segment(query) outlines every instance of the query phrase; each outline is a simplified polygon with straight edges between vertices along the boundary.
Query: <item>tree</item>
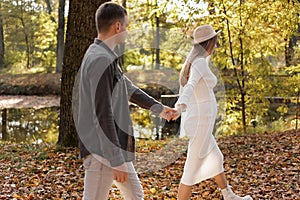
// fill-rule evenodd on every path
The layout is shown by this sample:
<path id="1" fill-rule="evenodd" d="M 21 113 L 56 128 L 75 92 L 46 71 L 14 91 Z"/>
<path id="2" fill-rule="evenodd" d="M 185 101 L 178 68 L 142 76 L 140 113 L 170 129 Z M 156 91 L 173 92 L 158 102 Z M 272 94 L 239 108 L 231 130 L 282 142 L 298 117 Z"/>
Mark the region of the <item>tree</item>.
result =
<path id="1" fill-rule="evenodd" d="M 296 15 L 299 4 L 295 4 L 278 1 L 267 2 L 249 1 L 240 1 L 235 3 L 222 1 L 218 2 L 214 1 L 214 6 L 218 6 L 218 13 L 216 13 L 214 22 L 217 27 L 221 25 L 223 31 L 221 44 L 223 47 L 216 56 L 222 64 L 223 72 L 230 76 L 226 81 L 228 86 L 226 91 L 228 95 L 229 109 L 228 117 L 236 117 L 236 111 L 242 112 L 238 117 L 242 123 L 242 130 L 246 134 L 246 128 L 250 123 L 251 119 L 268 117 L 271 106 L 269 100 L 265 97 L 272 96 L 282 96 L 285 90 L 279 90 L 277 82 L 272 74 L 276 72 L 272 66 L 277 65 L 279 61 L 272 63 L 273 58 L 277 59 L 284 54 L 286 43 L 285 38 L 289 38 L 293 33 L 298 23 Z M 227 58 L 222 61 L 222 57 Z"/>
<path id="2" fill-rule="evenodd" d="M 55 61 L 55 51 L 56 41 L 55 37 L 56 23 L 51 20 L 51 15 L 48 14 L 48 10 L 44 1 L 24 0 L 6 0 L 1 2 L 2 7 L 1 12 L 2 18 L 4 19 L 3 24 L 5 43 L 4 42 L 5 50 L 5 61 L 8 71 L 19 73 L 29 70 L 28 71 L 35 67 L 40 71 L 44 70 L 45 71 L 53 71 L 53 64 Z"/>
<path id="3" fill-rule="evenodd" d="M 3 28 L 3 24 L 2 20 L 3 21 L 1 11 L 0 16 L 0 67 L 1 69 L 4 65 L 4 35 Z M 1 1 L 0 3 L 0 11 L 2 7 L 1 5 Z"/>
<path id="4" fill-rule="evenodd" d="M 269 118 L 270 109 L 272 109 L 270 101 L 265 97 L 272 96 L 280 96 L 285 94 L 287 84 L 280 84 L 281 82 L 274 80 L 274 75 L 286 66 L 282 63 L 287 44 L 291 40 L 284 40 L 297 35 L 296 31 L 299 23 L 299 1 L 260 1 L 246 0 L 233 1 L 215 0 L 213 1 L 207 0 L 206 3 L 199 1 L 209 6 L 203 6 L 208 12 L 196 17 L 199 10 L 193 5 L 189 12 L 184 13 L 183 17 L 187 16 L 192 19 L 191 28 L 201 24 L 207 23 L 218 29 L 223 31 L 220 37 L 220 48 L 217 49 L 217 53 L 213 56 L 214 63 L 221 71 L 226 89 L 227 107 L 226 111 L 225 127 L 229 127 L 224 132 L 231 134 L 238 132 L 246 132 L 251 120 L 257 118 Z M 291 46 L 295 46 L 295 41 Z"/>
<path id="5" fill-rule="evenodd" d="M 18 22 L 21 34 L 22 32 L 25 43 L 26 61 L 26 68 L 28 68 L 32 67 L 32 58 L 34 50 L 34 41 L 33 43 L 34 37 L 34 31 L 35 25 L 32 20 L 30 16 L 34 16 L 34 11 L 30 1 L 27 2 L 23 1 L 16 1 L 15 4 L 14 13 L 10 15 L 10 17 L 15 18 Z"/>
<path id="6" fill-rule="evenodd" d="M 57 39 L 56 60 L 56 72 L 61 72 L 63 63 L 64 49 L 64 43 L 65 19 L 64 17 L 65 13 L 65 0 L 59 0 L 58 19 Z"/>
<path id="7" fill-rule="evenodd" d="M 286 66 L 290 66 L 296 64 L 294 61 L 293 63 L 295 50 L 294 48 L 297 44 L 297 41 L 300 40 L 300 24 L 299 19 L 300 15 L 299 12 L 293 13 L 295 12 L 291 12 L 292 16 L 294 15 L 294 17 L 297 21 L 298 19 L 298 23 L 295 28 L 295 32 L 287 39 L 286 38 L 287 43 L 285 51 L 285 58 Z M 288 0 L 288 3 L 293 5 L 294 8 L 294 6 L 298 7 L 297 6 L 299 7 L 300 0 L 296 1 L 298 2 L 298 5 L 297 5 L 295 1 L 291 0 L 293 1 Z"/>
<path id="8" fill-rule="evenodd" d="M 70 1 L 67 27 L 65 48 L 64 63 L 62 70 L 61 92 L 60 115 L 59 132 L 58 145 L 65 147 L 77 146 L 78 142 L 77 134 L 73 118 L 72 105 L 72 93 L 74 82 L 84 54 L 88 47 L 93 41 L 93 40 L 97 35 L 94 17 L 96 11 L 101 4 L 108 1 L 102 0 L 84 0 L 86 1 L 78 0 Z"/>
<path id="9" fill-rule="evenodd" d="M 51 21 L 56 22 L 55 18 L 52 16 L 52 9 L 53 11 L 52 7 L 51 2 L 50 0 L 45 0 L 45 2 L 47 6 L 47 10 L 48 14 L 50 17 Z"/>

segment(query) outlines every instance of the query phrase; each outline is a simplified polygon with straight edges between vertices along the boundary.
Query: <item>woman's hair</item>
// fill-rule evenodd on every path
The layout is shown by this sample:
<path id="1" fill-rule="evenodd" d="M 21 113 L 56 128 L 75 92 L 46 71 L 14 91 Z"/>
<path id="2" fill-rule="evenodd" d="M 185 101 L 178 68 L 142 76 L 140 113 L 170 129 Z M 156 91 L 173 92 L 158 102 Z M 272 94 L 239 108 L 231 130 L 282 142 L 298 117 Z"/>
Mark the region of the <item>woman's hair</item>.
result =
<path id="1" fill-rule="evenodd" d="M 124 21 L 125 16 L 127 16 L 127 12 L 125 8 L 115 3 L 109 2 L 107 2 L 103 4 L 97 9 L 95 16 L 96 26 L 98 33 L 108 31 L 110 26 L 117 21 L 120 21 L 122 24 Z"/>
<path id="2" fill-rule="evenodd" d="M 218 36 L 216 36 L 214 37 L 201 43 L 195 44 L 194 45 L 189 53 L 181 70 L 180 75 L 180 80 L 179 78 L 180 84 L 181 86 L 185 86 L 187 84 L 189 77 L 190 73 L 190 69 L 193 62 L 197 57 L 207 57 L 207 56 L 212 54 L 213 52 L 213 50 L 217 42 Z"/>

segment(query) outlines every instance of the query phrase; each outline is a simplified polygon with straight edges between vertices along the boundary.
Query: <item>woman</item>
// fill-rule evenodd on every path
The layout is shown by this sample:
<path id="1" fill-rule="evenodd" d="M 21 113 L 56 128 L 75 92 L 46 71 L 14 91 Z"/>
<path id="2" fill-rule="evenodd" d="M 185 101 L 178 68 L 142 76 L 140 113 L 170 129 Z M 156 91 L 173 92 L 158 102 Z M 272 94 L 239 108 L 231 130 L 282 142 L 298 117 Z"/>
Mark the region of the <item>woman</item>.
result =
<path id="1" fill-rule="evenodd" d="M 208 66 L 208 60 L 213 53 L 216 47 L 219 31 L 215 32 L 213 28 L 209 25 L 204 25 L 196 28 L 193 34 L 194 40 L 194 45 L 188 56 L 180 74 L 180 96 L 174 107 L 179 111 L 173 117 L 174 120 L 178 118 L 183 111 L 181 130 L 181 134 L 188 136 L 189 140 L 188 152 L 183 174 L 179 188 L 178 195 L 178 200 L 185 200 L 189 198 L 191 191 L 193 185 L 209 178 L 214 177 L 216 182 L 221 190 L 225 200 L 252 200 L 251 196 L 240 197 L 234 194 L 227 183 L 223 166 L 223 156 L 212 134 L 217 112 L 217 104 L 213 90 L 217 82 L 217 79 Z"/>

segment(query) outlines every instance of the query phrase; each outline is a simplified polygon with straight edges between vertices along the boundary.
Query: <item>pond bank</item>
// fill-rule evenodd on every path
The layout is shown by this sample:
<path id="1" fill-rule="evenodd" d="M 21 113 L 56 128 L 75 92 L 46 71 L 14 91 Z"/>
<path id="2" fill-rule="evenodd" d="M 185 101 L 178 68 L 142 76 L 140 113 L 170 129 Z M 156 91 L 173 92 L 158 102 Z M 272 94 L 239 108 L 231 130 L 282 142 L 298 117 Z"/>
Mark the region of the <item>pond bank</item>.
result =
<path id="1" fill-rule="evenodd" d="M 34 95 L 34 96 L 14 95 L 6 95 L 4 96 L 0 96 L 0 109 L 19 108 L 33 108 L 38 109 L 48 107 L 59 107 L 60 103 L 60 96 L 53 96 L 55 95 L 49 96 L 50 95 L 44 96 L 38 96 Z"/>
<path id="2" fill-rule="evenodd" d="M 40 73 L 36 74 L 19 74 L 15 75 L 9 74 L 1 74 L 0 77 L 0 96 L 3 95 L 36 95 L 40 96 L 53 95 L 60 95 L 61 74 L 57 73 L 58 74 L 44 73 Z"/>

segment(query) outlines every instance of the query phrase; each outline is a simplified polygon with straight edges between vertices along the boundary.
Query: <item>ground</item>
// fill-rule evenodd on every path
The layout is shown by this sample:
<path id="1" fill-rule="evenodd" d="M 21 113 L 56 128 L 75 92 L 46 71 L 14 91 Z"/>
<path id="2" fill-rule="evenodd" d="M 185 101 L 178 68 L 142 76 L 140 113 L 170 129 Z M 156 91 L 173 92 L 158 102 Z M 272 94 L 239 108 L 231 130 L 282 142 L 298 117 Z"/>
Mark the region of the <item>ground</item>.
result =
<path id="1" fill-rule="evenodd" d="M 254 199 L 277 199 L 292 200 L 299 199 L 300 189 L 300 132 L 292 131 L 272 133 L 244 135 L 245 136 L 230 136 L 218 138 L 219 146 L 225 157 L 225 168 L 229 182 L 237 194 L 251 194 Z M 0 145 L 0 199 L 81 199 L 82 195 L 84 171 L 82 165 L 82 160 L 78 159 L 78 149 L 74 148 L 61 149 L 57 149 L 52 145 L 45 145 L 12 144 L 2 143 Z M 138 174 L 142 183 L 145 195 L 145 199 L 176 199 L 176 195 L 186 156 L 186 151 L 183 151 L 178 158 L 168 165 L 156 170 L 148 170 Z M 212 180 L 207 180 L 193 187 L 192 199 L 222 199 L 220 192 Z M 142 155 L 147 155 L 161 149 L 166 145 L 170 144 L 170 140 L 157 142 L 141 140 L 137 142 L 137 152 Z M 114 186 L 110 193 L 110 199 L 121 199 L 119 190 Z M 168 148 L 166 155 L 172 155 L 172 151 L 181 151 L 176 148 Z M 146 167 L 151 168 L 149 161 Z M 152 163 L 156 165 L 157 161 Z"/>
<path id="2" fill-rule="evenodd" d="M 60 73 L 38 73 L 34 74 L 19 74 L 15 75 L 11 74 L 0 74 L 0 95 L 37 95 L 41 96 L 56 95 L 60 95 L 61 75 Z M 135 84 L 142 88 L 146 85 L 153 85 L 154 83 L 157 85 L 163 86 L 175 92 L 178 88 L 179 84 L 177 80 L 178 76 L 178 72 L 174 70 L 170 69 L 165 69 L 163 70 L 132 71 L 125 73 L 130 79 Z"/>
<path id="3" fill-rule="evenodd" d="M 0 95 L 37 95 L 41 96 L 48 95 L 59 95 L 60 93 L 60 80 L 61 74 L 41 73 L 39 74 L 21 74 L 15 75 L 1 74 L 0 77 Z"/>

